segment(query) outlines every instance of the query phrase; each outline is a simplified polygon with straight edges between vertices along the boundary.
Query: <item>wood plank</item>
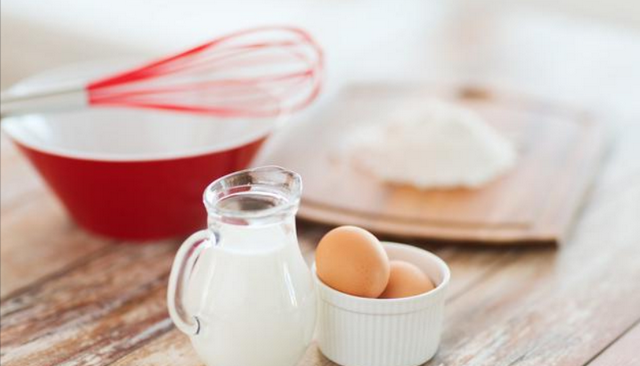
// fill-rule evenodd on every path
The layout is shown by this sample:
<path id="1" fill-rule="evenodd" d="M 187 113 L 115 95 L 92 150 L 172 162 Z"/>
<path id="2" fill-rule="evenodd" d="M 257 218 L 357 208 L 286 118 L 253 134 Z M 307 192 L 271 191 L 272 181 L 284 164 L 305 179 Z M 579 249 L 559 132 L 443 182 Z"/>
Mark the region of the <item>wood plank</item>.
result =
<path id="1" fill-rule="evenodd" d="M 640 188 L 632 192 L 620 196 L 615 201 L 589 213 L 580 224 L 580 232 L 572 243 L 560 252 L 544 251 L 523 256 L 487 279 L 450 306 L 441 348 L 431 365 L 460 365 L 472 360 L 480 364 L 507 365 L 517 361 L 517 365 L 582 365 L 603 348 L 640 317 L 640 292 L 636 290 L 640 279 L 640 268 L 635 261 L 626 259 L 640 257 L 640 228 L 635 225 L 640 214 L 640 205 L 624 205 L 624 202 L 640 202 Z M 603 316 L 612 310 L 616 309 L 615 316 Z M 602 244 L 607 242 L 606 251 Z"/>
<path id="2" fill-rule="evenodd" d="M 111 366 L 127 366 L 131 365 L 142 366 L 199 366 L 203 365 L 197 356 L 190 342 L 188 337 L 176 329 L 172 329 L 171 331 L 154 340 L 148 344 L 114 362 Z"/>
<path id="3" fill-rule="evenodd" d="M 640 364 L 640 351 L 637 349 L 640 344 L 640 324 L 636 324 L 635 326 L 624 334 L 595 359 L 588 364 L 588 366 L 636 366 Z"/>
<path id="4" fill-rule="evenodd" d="M 31 196 L 37 199 L 26 200 L 23 205 L 13 208 L 10 213 L 3 214 L 0 224 L 0 254 L 2 258 L 2 266 L 0 266 L 0 296 L 4 297 L 14 291 L 35 281 L 59 270 L 85 257 L 102 250 L 114 240 L 96 237 L 77 227 L 70 219 L 57 200 L 47 193 L 39 192 Z"/>
<path id="5" fill-rule="evenodd" d="M 170 265 L 176 246 L 173 242 L 146 246 L 114 246 L 103 255 L 95 258 L 78 267 L 57 274 L 46 281 L 33 284 L 17 295 L 2 301 L 0 313 L 2 317 L 0 340 L 2 344 L 2 355 L 3 365 L 104 365 L 116 360 L 154 338 L 174 328 L 168 317 L 165 303 L 167 278 Z"/>
<path id="6" fill-rule="evenodd" d="M 514 259 L 511 251 L 486 250 L 464 251 L 456 251 L 450 248 L 438 251 L 438 254 L 447 260 L 453 274 L 450 289 L 448 296 L 450 300 L 460 295 L 466 290 L 482 279 L 485 274 L 497 269 Z M 172 366 L 178 364 L 185 366 L 201 365 L 185 335 L 176 330 L 153 341 L 115 363 L 114 366 L 137 365 Z M 303 230 L 300 240 L 302 248 L 315 244 L 327 228 L 323 226 L 310 226 L 306 224 L 307 230 Z M 319 352 L 315 342 L 309 349 L 299 364 L 304 365 L 334 365 L 327 359 Z M 160 356 L 166 353 L 167 357 Z"/>
<path id="7" fill-rule="evenodd" d="M 37 283 L 16 295 L 3 301 L 1 305 L 2 323 L 0 337 L 2 344 L 3 365 L 9 366 L 30 363 L 41 365 L 102 365 L 121 359 L 118 364 L 136 364 L 173 365 L 172 360 L 183 360 L 187 364 L 199 364 L 185 336 L 177 332 L 163 335 L 173 329 L 166 310 L 166 278 L 176 246 L 170 243 L 148 246 L 113 246 L 89 262 L 59 274 L 41 283 Z M 487 268 L 503 265 L 511 260 L 507 252 L 491 250 L 479 255 L 475 253 L 445 253 L 456 278 L 452 283 L 452 297 L 472 285 L 473 280 L 480 280 Z M 301 234 L 301 245 L 312 247 L 327 228 L 311 228 L 308 240 L 305 234 Z M 164 363 L 158 361 L 160 354 L 165 354 L 169 343 L 173 345 Z"/>

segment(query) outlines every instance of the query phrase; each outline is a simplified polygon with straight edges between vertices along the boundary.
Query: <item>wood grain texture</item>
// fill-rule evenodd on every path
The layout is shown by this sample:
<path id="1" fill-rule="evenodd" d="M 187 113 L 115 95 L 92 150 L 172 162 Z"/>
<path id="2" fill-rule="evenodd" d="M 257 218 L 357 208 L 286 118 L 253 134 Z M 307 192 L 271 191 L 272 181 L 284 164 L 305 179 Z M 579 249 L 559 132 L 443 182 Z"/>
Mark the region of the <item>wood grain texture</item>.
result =
<path id="1" fill-rule="evenodd" d="M 114 361 L 161 365 L 172 365 L 175 360 L 198 364 L 187 337 L 173 329 L 166 310 L 166 283 L 169 266 L 177 246 L 172 243 L 144 246 L 111 246 L 75 265 L 56 273 L 44 282 L 28 286 L 1 303 L 2 324 L 0 328 L 3 366 L 34 364 L 41 365 L 104 365 Z M 498 268 L 512 258 L 508 252 L 490 250 L 484 253 L 465 252 L 460 254 L 445 249 L 442 254 L 456 275 L 452 282 L 449 296 L 456 297 L 482 278 L 485 268 Z M 303 253 L 312 253 L 318 238 L 326 229 L 313 229 L 301 234 L 300 241 Z"/>
<path id="2" fill-rule="evenodd" d="M 353 85 L 337 97 L 327 113 L 318 115 L 284 135 L 278 145 L 262 156 L 262 162 L 285 166 L 297 171 L 307 178 L 300 211 L 300 217 L 329 224 L 352 223 L 378 233 L 479 244 L 556 244 L 565 237 L 601 162 L 608 139 L 601 124 L 583 112 L 527 98 L 491 91 L 469 93 L 466 89 L 386 83 Z M 478 189 L 422 190 L 411 187 L 385 184 L 366 172 L 361 171 L 339 152 L 344 150 L 345 136 L 353 136 L 368 124 L 382 122 L 381 118 L 395 110 L 418 104 L 434 96 L 453 100 L 475 111 L 516 145 L 519 154 L 517 166 L 505 175 Z"/>
<path id="3" fill-rule="evenodd" d="M 621 213 L 619 205 L 611 205 L 596 214 L 591 214 L 580 223 L 584 229 L 563 253 L 545 252 L 524 256 L 501 269 L 448 308 L 449 314 L 441 350 L 432 364 L 461 364 L 469 357 L 482 360 L 485 364 L 506 365 L 516 361 L 520 365 L 582 365 L 640 317 L 640 294 L 637 281 L 640 277 L 640 268 L 635 261 L 621 259 L 626 256 L 639 258 L 640 250 L 637 240 L 640 235 L 640 228 L 628 229 L 640 212 L 637 207 Z M 640 200 L 640 189 L 632 194 L 621 196 L 619 200 Z M 600 250 L 603 242 L 612 243 L 606 252 Z M 615 308 L 614 316 L 604 316 Z"/>
<path id="4" fill-rule="evenodd" d="M 636 324 L 635 326 L 623 335 L 600 355 L 587 365 L 590 366 L 635 366 L 640 364 L 640 351 L 638 348 L 640 344 L 640 324 Z"/>
<path id="5" fill-rule="evenodd" d="M 168 271 L 175 248 L 173 244 L 159 244 L 151 246 L 123 246 L 111 247 L 84 261 L 81 265 L 60 271 L 45 282 L 36 283 L 23 289 L 20 293 L 1 302 L 2 325 L 1 329 L 2 357 L 4 365 L 99 365 L 106 364 L 119 358 L 153 338 L 174 328 L 168 317 L 165 302 Z"/>

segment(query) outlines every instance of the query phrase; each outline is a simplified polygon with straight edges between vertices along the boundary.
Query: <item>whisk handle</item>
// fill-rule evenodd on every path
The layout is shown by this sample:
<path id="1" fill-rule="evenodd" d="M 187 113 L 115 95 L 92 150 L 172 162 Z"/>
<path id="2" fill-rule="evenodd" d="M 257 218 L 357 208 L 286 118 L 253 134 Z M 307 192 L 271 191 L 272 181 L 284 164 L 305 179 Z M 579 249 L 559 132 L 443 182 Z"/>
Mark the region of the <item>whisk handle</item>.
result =
<path id="1" fill-rule="evenodd" d="M 74 86 L 51 90 L 41 91 L 25 94 L 2 93 L 0 97 L 0 114 L 2 118 L 9 116 L 14 115 L 55 111 L 85 107 L 89 105 L 89 101 L 87 93 L 83 86 Z"/>

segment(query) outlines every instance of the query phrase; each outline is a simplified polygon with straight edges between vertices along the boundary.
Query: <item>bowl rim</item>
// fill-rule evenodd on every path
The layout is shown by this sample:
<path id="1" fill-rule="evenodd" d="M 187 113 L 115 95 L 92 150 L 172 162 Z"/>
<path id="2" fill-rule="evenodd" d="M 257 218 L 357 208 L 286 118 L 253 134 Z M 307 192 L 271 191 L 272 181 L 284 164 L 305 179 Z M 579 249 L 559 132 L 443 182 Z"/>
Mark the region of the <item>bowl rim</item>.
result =
<path id="1" fill-rule="evenodd" d="M 13 142 L 23 147 L 48 155 L 80 160 L 112 162 L 137 162 L 175 160 L 209 155 L 243 148 L 267 137 L 285 123 L 289 116 L 285 114 L 260 120 L 252 119 L 252 123 L 261 124 L 259 128 L 253 128 L 244 135 L 225 141 L 218 141 L 210 145 L 164 152 L 140 153 L 87 152 L 58 146 L 50 146 L 44 147 L 19 135 L 16 130 L 23 127 L 19 125 L 27 121 L 23 119 L 41 118 L 46 120 L 47 116 L 57 114 L 57 112 L 8 116 L 2 119 L 0 130 Z M 6 94 L 19 93 L 26 89 L 42 86 L 48 86 L 52 81 L 56 85 L 79 85 L 100 76 L 112 74 L 144 62 L 142 58 L 136 57 L 119 57 L 110 59 L 92 60 L 71 63 L 39 72 L 20 80 L 5 91 Z M 114 111 L 130 109 L 121 107 L 89 107 L 81 113 L 100 113 L 101 110 Z M 135 109 L 140 112 L 150 111 L 154 113 L 181 113 L 152 110 Z M 233 119 L 222 123 L 234 123 Z"/>
<path id="2" fill-rule="evenodd" d="M 437 296 L 447 288 L 450 281 L 451 276 L 449 267 L 443 259 L 429 251 L 412 245 L 386 241 L 380 241 L 384 247 L 394 247 L 403 250 L 413 251 L 419 255 L 425 255 L 438 264 L 438 266 L 443 275 L 442 281 L 432 290 L 417 295 L 400 298 L 370 298 L 355 296 L 333 289 L 322 281 L 317 275 L 315 260 L 312 266 L 312 272 L 316 281 L 323 290 L 336 297 L 341 297 L 348 300 L 365 304 L 395 304 L 419 301 Z"/>
<path id="3" fill-rule="evenodd" d="M 245 136 L 227 141 L 219 141 L 209 146 L 182 150 L 178 151 L 157 152 L 141 154 L 133 153 L 121 154 L 115 153 L 85 152 L 58 146 L 46 147 L 38 145 L 18 135 L 14 129 L 21 128 L 19 124 L 25 122 L 20 119 L 46 116 L 46 114 L 30 114 L 32 115 L 13 116 L 3 119 L 0 129 L 13 142 L 23 147 L 48 155 L 52 155 L 65 158 L 84 160 L 112 162 L 133 162 L 173 160 L 196 157 L 225 152 L 245 147 L 267 137 L 283 123 L 286 116 L 281 116 L 270 119 L 264 121 L 265 126 L 261 129 L 256 128 L 254 133 L 249 133 Z M 232 119 L 224 123 L 233 123 Z"/>

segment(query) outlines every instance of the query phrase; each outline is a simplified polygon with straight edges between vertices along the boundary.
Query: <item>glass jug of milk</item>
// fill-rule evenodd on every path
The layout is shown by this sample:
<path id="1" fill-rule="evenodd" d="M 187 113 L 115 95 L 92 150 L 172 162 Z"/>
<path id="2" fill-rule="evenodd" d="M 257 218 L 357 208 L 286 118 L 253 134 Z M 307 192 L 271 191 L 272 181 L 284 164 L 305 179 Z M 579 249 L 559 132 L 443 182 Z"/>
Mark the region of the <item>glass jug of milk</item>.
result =
<path id="1" fill-rule="evenodd" d="M 294 217 L 298 207 L 302 186 L 299 174 L 277 167 L 264 167 L 237 172 L 216 180 L 205 191 L 204 200 L 208 215 L 208 229 L 195 233 L 182 244 L 175 258 L 170 276 L 168 292 L 168 307 L 171 318 L 179 329 L 189 335 L 196 351 L 207 366 L 294 366 L 303 354 L 311 340 L 315 324 L 316 306 L 312 275 L 301 254 L 297 240 Z"/>

